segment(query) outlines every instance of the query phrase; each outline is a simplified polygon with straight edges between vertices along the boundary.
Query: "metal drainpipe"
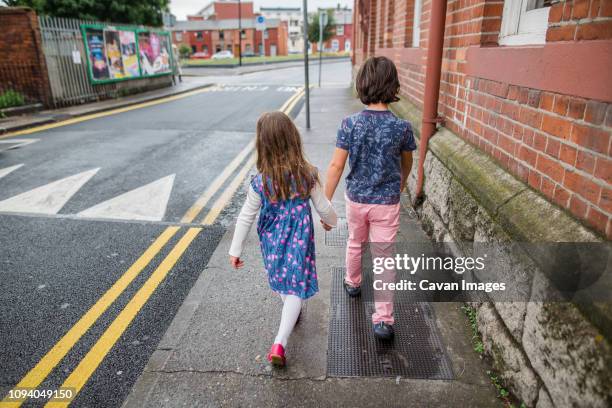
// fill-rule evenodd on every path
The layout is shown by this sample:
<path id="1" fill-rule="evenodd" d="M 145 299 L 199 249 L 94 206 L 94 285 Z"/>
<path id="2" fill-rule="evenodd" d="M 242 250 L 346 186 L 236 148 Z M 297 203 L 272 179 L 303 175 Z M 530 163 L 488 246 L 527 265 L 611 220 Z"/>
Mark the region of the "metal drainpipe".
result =
<path id="1" fill-rule="evenodd" d="M 431 14 L 428 37 L 427 62 L 426 70 L 423 114 L 419 152 L 418 176 L 416 190 L 416 204 L 422 203 L 423 199 L 424 163 L 428 147 L 429 140 L 436 131 L 436 124 L 442 122 L 437 112 L 440 84 L 445 26 L 446 8 L 447 4 L 446 0 L 432 0 Z"/>

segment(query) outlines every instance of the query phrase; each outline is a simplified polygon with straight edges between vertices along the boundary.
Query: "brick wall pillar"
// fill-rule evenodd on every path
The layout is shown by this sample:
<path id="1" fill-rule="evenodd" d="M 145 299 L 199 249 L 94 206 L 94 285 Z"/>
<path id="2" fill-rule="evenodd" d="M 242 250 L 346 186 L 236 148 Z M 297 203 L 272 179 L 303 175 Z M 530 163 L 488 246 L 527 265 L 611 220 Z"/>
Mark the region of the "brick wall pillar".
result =
<path id="1" fill-rule="evenodd" d="M 47 68 L 43 51 L 41 33 L 36 14 L 32 9 L 19 7 L 13 8 L 0 8 L 0 53 L 0 92 L 10 89 L 20 92 L 30 101 L 38 101 L 47 106 L 51 106 L 51 92 Z"/>

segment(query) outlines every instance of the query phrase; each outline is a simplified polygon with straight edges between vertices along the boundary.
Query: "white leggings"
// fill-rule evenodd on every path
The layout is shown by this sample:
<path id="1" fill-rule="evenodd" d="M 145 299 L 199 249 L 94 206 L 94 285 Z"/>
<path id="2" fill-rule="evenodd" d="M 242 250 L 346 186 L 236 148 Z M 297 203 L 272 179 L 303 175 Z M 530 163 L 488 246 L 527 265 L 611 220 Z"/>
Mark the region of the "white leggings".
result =
<path id="1" fill-rule="evenodd" d="M 274 342 L 275 344 L 280 343 L 284 347 L 285 347 L 301 311 L 302 304 L 302 300 L 300 297 L 293 295 L 286 295 L 280 294 L 284 304 L 283 306 L 279 330 Z"/>

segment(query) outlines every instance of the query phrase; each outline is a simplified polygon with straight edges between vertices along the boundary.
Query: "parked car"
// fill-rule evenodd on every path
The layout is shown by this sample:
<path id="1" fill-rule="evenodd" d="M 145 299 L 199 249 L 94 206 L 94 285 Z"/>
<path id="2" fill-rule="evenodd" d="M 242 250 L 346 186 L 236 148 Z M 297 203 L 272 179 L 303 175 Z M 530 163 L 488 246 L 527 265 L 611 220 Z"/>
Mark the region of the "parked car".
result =
<path id="1" fill-rule="evenodd" d="M 234 58 L 234 56 L 232 52 L 227 50 L 222 50 L 224 51 L 220 51 L 212 55 L 212 59 L 223 59 Z"/>
<path id="2" fill-rule="evenodd" d="M 192 59 L 207 59 L 211 58 L 210 54 L 207 52 L 196 52 L 189 57 Z"/>

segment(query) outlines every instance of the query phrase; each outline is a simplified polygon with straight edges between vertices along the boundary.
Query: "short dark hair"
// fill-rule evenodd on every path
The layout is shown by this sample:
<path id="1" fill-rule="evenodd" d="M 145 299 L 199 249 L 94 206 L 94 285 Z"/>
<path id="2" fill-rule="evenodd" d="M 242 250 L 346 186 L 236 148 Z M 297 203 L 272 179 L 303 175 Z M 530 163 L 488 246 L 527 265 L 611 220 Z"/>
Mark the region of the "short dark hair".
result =
<path id="1" fill-rule="evenodd" d="M 370 57 L 363 63 L 358 72 L 356 79 L 356 91 L 361 102 L 367 105 L 377 103 L 390 103 L 399 101 L 398 94 L 400 89 L 400 85 L 397 70 L 394 63 L 386 57 Z"/>

